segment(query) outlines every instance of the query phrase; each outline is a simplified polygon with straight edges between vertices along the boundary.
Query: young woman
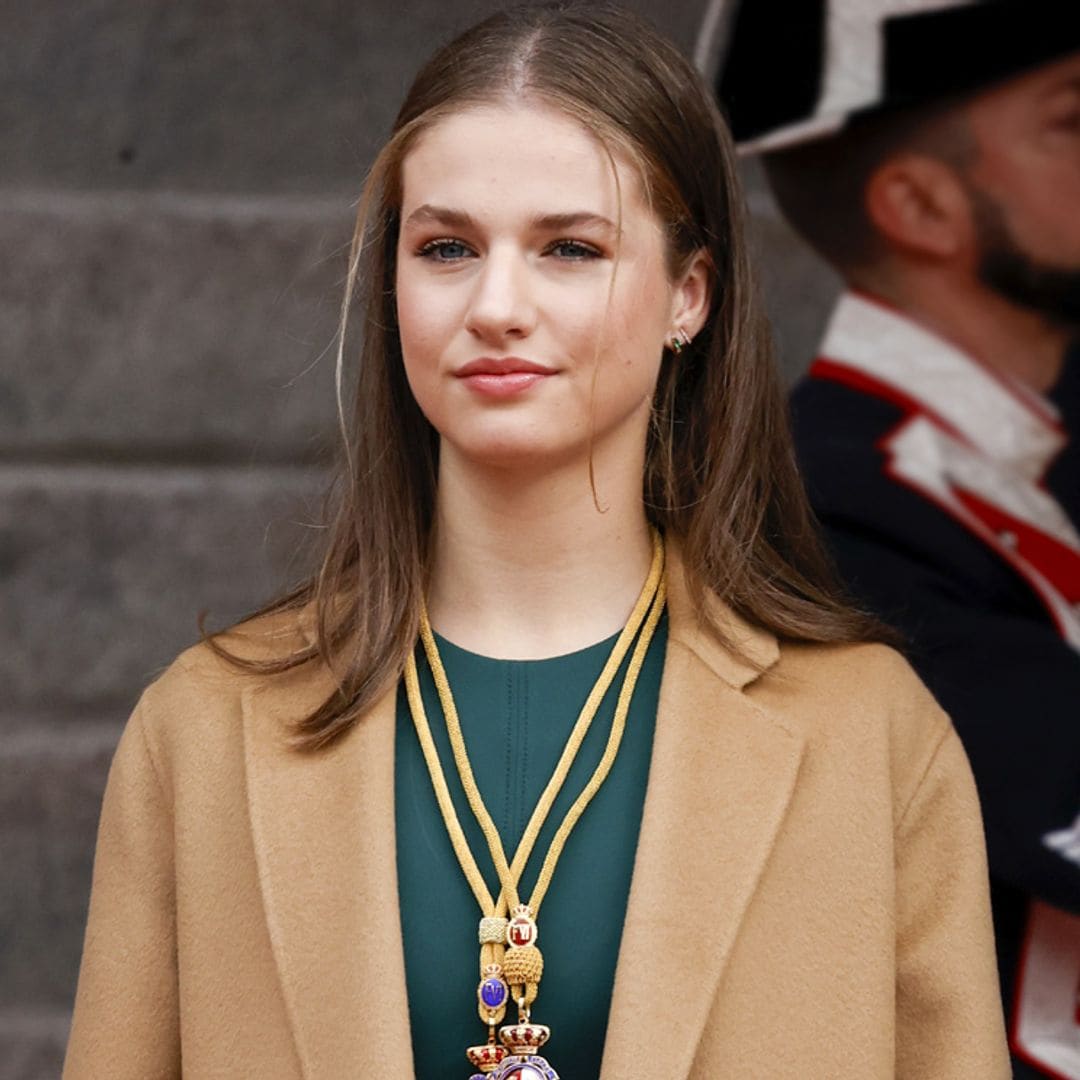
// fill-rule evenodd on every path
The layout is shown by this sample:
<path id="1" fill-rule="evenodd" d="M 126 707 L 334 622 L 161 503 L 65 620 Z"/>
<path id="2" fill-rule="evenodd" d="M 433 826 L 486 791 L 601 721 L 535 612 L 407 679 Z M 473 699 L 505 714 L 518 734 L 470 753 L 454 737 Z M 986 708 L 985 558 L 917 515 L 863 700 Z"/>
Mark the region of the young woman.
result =
<path id="1" fill-rule="evenodd" d="M 726 1078 L 1006 1078 L 978 808 L 965 759 L 949 723 L 903 662 L 833 596 L 799 487 L 742 235 L 742 208 L 728 138 L 702 83 L 674 48 L 636 18 L 609 8 L 533 6 L 496 15 L 439 52 L 417 77 L 369 180 L 356 229 L 346 308 L 359 307 L 363 344 L 357 357 L 342 331 L 342 371 L 357 378 L 338 511 L 320 574 L 244 625 L 187 653 L 144 694 L 116 753 L 103 812 L 87 938 L 65 1075 L 71 1080 L 175 1077 L 342 1078 L 495 1076 L 501 1080 Z"/>

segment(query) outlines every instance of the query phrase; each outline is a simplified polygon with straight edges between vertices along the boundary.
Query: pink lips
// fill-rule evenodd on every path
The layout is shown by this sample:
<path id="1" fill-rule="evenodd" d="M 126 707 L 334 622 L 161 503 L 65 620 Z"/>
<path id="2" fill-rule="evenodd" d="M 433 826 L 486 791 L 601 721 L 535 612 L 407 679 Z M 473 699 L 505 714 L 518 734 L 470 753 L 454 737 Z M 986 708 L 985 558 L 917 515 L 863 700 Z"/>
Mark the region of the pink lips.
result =
<path id="1" fill-rule="evenodd" d="M 509 397 L 522 392 L 543 379 L 556 373 L 555 369 L 517 357 L 500 358 L 482 358 L 470 362 L 453 373 L 473 390 L 491 397 Z"/>

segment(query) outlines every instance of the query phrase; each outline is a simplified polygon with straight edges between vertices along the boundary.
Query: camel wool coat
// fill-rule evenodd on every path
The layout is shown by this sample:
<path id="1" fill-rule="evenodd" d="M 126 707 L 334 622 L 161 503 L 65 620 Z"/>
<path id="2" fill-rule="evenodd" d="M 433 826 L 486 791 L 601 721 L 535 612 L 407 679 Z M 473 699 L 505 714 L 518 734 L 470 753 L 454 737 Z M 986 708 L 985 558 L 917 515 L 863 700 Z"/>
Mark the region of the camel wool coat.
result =
<path id="1" fill-rule="evenodd" d="M 979 809 L 967 761 L 950 723 L 901 658 L 885 647 L 784 645 L 716 606 L 743 658 L 719 644 L 696 622 L 676 556 L 669 560 L 669 635 L 647 791 L 604 1048 L 601 1080 L 1007 1080 L 1009 1071 L 997 985 Z M 117 750 L 103 807 L 86 939 L 64 1080 L 374 1080 L 414 1076 L 395 867 L 393 756 L 396 694 L 389 692 L 361 723 L 322 754 L 300 754 L 286 747 L 286 725 L 328 693 L 327 674 L 301 671 L 270 679 L 237 673 L 200 645 L 184 655 L 143 695 Z M 254 624 L 246 636 L 271 651 L 295 645 L 295 629 L 278 618 Z M 549 1055 L 566 1080 L 586 1080 L 558 1056 L 556 1031 Z"/>

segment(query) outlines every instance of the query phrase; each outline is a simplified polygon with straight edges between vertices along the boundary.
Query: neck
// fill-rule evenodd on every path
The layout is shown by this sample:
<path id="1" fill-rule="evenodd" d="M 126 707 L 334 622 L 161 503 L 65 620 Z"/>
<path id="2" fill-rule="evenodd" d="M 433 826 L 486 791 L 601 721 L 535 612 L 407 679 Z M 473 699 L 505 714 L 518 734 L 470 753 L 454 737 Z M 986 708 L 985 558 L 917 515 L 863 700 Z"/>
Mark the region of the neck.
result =
<path id="1" fill-rule="evenodd" d="M 595 467 L 598 510 L 582 463 L 523 476 L 522 471 L 487 468 L 463 461 L 444 445 L 441 457 L 434 547 L 428 605 L 433 629 L 459 646 L 481 654 L 508 659 L 538 659 L 575 651 L 617 633 L 625 623 L 645 582 L 652 556 L 651 539 L 642 501 L 640 467 L 605 468 L 598 454 Z"/>
<path id="2" fill-rule="evenodd" d="M 1017 306 L 986 287 L 975 278 L 958 278 L 950 270 L 921 267 L 910 273 L 894 267 L 878 269 L 861 274 L 852 283 L 882 297 L 931 330 L 989 366 L 1041 393 L 1047 392 L 1059 379 L 1069 339 L 1068 331 L 1050 324 L 1043 315 Z"/>

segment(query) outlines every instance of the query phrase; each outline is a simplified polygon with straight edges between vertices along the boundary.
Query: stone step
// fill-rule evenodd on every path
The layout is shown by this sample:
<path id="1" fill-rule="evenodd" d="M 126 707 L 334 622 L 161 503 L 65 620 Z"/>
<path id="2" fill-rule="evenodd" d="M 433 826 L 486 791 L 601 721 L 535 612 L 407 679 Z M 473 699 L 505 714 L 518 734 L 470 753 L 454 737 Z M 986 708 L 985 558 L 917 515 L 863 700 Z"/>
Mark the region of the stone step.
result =
<path id="1" fill-rule="evenodd" d="M 147 2 L 143 0 L 99 0 L 74 6 L 64 0 L 40 0 L 32 4 L 6 3 L 0 51 L 0 131 L 4 132 L 0 185 L 157 188 L 172 187 L 208 191 L 355 191 L 372 154 L 386 135 L 414 71 L 434 47 L 481 16 L 503 6 L 495 0 L 415 0 L 407 5 L 310 0 L 268 4 L 249 0 Z M 690 49 L 704 0 L 636 0 L 635 5 Z"/>
<path id="2" fill-rule="evenodd" d="M 18 1036 L 24 1038 L 27 1063 L 36 1060 L 30 1049 L 44 1042 L 46 1051 L 66 1035 L 66 1022 L 41 1025 L 42 1015 L 18 1010 L 69 1010 L 74 997 L 90 889 L 96 830 L 108 767 L 122 728 L 123 716 L 59 716 L 34 713 L 0 718 L 0 820 L 0 932 L 3 952 L 3 976 L 0 980 L 0 1063 L 10 1059 L 2 1048 Z M 0 1064 L 0 1076 L 35 1076 L 28 1063 L 9 1075 Z"/>
<path id="3" fill-rule="evenodd" d="M 256 607 L 277 593 L 285 580 L 303 575 L 297 549 L 314 535 L 310 524 L 319 520 L 325 476 L 319 469 L 294 467 L 202 468 L 37 465 L 0 467 L 0 676 L 4 708 L 66 710 L 129 709 L 140 689 L 185 646 L 198 639 L 197 616 L 206 610 L 217 627 Z"/>
<path id="4" fill-rule="evenodd" d="M 9 1009 L 0 1008 L 0 1080 L 56 1080 L 60 1075 L 70 1020 L 67 1011 L 16 1007 Z"/>
<path id="5" fill-rule="evenodd" d="M 0 191 L 0 245 L 8 254 L 0 273 L 0 458 L 111 457 L 265 460 L 310 459 L 335 431 L 334 342 L 352 213 L 345 198 L 272 198 L 212 197 L 171 194 L 26 192 Z"/>

